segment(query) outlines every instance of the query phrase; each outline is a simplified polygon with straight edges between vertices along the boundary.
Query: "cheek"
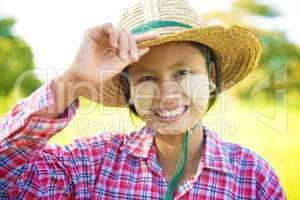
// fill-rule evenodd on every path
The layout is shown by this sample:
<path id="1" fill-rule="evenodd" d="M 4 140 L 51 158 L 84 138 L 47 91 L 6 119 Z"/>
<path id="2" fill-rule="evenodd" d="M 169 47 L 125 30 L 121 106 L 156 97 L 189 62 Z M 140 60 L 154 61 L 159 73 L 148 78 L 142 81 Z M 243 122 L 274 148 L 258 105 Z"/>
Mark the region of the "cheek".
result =
<path id="1" fill-rule="evenodd" d="M 190 101 L 198 107 L 202 109 L 206 107 L 208 103 L 209 99 L 209 84 L 208 79 L 206 76 L 202 75 L 191 75 L 187 76 L 180 81 L 180 84 L 182 91 L 187 97 Z"/>
<path id="2" fill-rule="evenodd" d="M 132 88 L 131 92 L 134 105 L 137 110 L 141 115 L 146 114 L 146 112 L 150 110 L 152 106 L 153 101 L 155 94 L 155 85 L 153 82 L 149 81 L 139 85 Z"/>

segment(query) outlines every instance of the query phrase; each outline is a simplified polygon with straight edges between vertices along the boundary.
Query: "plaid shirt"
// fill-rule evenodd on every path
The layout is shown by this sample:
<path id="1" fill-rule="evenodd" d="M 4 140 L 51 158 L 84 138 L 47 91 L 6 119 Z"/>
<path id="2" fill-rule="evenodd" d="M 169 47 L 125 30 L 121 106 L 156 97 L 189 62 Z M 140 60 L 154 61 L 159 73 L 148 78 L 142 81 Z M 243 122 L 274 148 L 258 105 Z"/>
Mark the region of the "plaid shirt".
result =
<path id="1" fill-rule="evenodd" d="M 27 98 L 20 101 L 0 120 L 0 199 L 133 199 L 162 199 L 167 189 L 167 184 L 162 170 L 157 161 L 155 144 L 153 139 L 154 131 L 147 126 L 138 131 L 133 132 L 129 134 L 104 132 L 96 136 L 77 139 L 71 144 L 64 146 L 46 144 L 48 140 L 67 125 L 74 116 L 79 106 L 78 98 L 57 118 L 51 118 L 32 116 L 33 113 L 54 103 L 51 88 L 52 81 L 45 84 Z M 174 195 L 174 199 L 286 199 L 285 194 L 277 176 L 271 166 L 262 158 L 252 151 L 235 144 L 222 141 L 215 132 L 203 125 L 204 137 L 203 150 L 196 175 L 182 183 Z"/>

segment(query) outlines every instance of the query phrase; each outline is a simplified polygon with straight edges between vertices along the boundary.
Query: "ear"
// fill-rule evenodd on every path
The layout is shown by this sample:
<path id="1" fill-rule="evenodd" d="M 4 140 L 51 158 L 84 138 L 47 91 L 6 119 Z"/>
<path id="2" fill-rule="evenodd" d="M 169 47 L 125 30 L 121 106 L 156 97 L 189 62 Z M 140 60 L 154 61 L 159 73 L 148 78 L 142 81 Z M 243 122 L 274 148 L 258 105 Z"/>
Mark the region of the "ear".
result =
<path id="1" fill-rule="evenodd" d="M 214 83 L 215 81 L 215 64 L 212 60 L 211 65 L 210 74 L 210 78 Z"/>

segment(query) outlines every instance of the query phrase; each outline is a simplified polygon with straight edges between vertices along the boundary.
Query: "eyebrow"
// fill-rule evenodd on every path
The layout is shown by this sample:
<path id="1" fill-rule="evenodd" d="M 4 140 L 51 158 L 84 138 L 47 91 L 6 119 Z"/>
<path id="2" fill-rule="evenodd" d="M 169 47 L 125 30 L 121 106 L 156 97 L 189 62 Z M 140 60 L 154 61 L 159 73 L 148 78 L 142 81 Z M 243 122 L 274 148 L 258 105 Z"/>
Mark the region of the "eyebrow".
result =
<path id="1" fill-rule="evenodd" d="M 174 64 L 170 66 L 172 67 L 169 67 L 169 69 L 172 69 L 179 66 L 183 65 L 187 63 L 186 61 L 179 61 Z M 156 70 L 153 70 L 153 69 L 149 67 L 150 68 L 145 68 L 141 71 L 142 70 L 138 70 L 138 72 L 156 72 Z"/>

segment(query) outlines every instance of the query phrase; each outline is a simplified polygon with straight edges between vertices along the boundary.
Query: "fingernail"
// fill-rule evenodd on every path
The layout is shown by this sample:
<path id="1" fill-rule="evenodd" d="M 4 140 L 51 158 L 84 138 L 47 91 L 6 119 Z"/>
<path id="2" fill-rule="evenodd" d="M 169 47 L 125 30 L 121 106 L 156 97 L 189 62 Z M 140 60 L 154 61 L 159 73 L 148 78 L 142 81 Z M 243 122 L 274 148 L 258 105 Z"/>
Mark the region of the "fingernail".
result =
<path id="1" fill-rule="evenodd" d="M 149 47 L 141 49 L 140 50 L 140 54 L 142 55 L 148 52 L 149 51 Z"/>

